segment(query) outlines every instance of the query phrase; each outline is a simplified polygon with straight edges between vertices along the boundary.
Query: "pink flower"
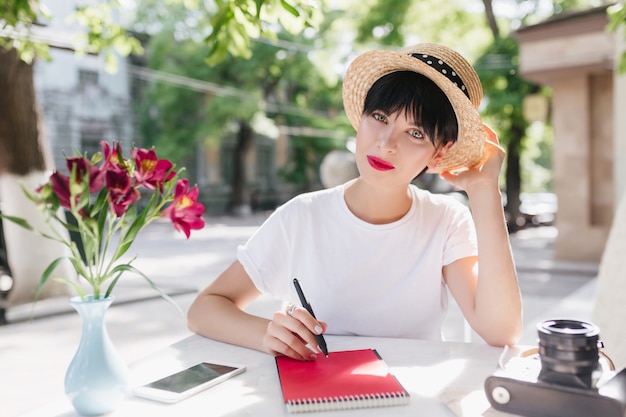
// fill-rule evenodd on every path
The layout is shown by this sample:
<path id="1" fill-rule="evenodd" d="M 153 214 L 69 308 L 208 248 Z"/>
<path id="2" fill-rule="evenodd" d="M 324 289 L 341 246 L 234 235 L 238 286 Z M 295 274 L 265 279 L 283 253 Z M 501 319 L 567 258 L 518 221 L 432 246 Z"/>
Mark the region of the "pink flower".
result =
<path id="1" fill-rule="evenodd" d="M 121 168 L 122 164 L 119 160 L 123 158 L 122 153 L 121 144 L 118 142 L 115 147 L 116 148 L 111 149 L 108 142 L 102 140 L 101 144 L 103 152 L 104 161 L 101 170 L 105 171 L 112 168 Z"/>
<path id="2" fill-rule="evenodd" d="M 199 193 L 197 185 L 189 191 L 189 181 L 186 179 L 181 179 L 176 183 L 174 199 L 171 205 L 166 208 L 163 212 L 163 216 L 169 216 L 176 230 L 184 232 L 187 238 L 189 238 L 191 230 L 198 230 L 204 228 L 204 220 L 202 217 L 205 208 L 202 204 L 196 201 Z"/>
<path id="3" fill-rule="evenodd" d="M 133 187 L 131 178 L 125 170 L 121 169 L 110 169 L 106 171 L 106 185 L 109 191 L 108 199 L 110 207 L 117 217 L 120 217 L 125 214 L 129 207 L 131 205 L 139 199 L 139 192 Z"/>
<path id="4" fill-rule="evenodd" d="M 77 184 L 82 184 L 84 176 L 88 174 L 89 180 L 89 192 L 94 193 L 99 191 L 104 184 L 104 179 L 103 172 L 96 166 L 91 164 L 89 160 L 83 157 L 73 157 L 66 160 L 67 167 L 70 173 L 75 169 L 76 181 Z"/>
<path id="5" fill-rule="evenodd" d="M 139 184 L 144 186 L 149 189 L 153 190 L 158 188 L 162 192 L 162 184 L 167 181 L 171 180 L 177 173 L 172 169 L 173 165 L 169 160 L 157 159 L 156 153 L 153 148 L 149 150 L 143 149 L 133 149 L 131 153 L 137 168 L 134 174 L 135 178 Z"/>
<path id="6" fill-rule="evenodd" d="M 71 208 L 70 199 L 70 193 L 69 178 L 56 170 L 50 177 L 50 185 L 53 193 L 58 199 L 61 206 L 65 208 L 70 209 Z M 44 187 L 40 187 L 39 191 Z"/>
<path id="7" fill-rule="evenodd" d="M 122 259 L 133 243 L 139 232 L 155 220 L 168 215 L 177 231 L 182 231 L 189 239 L 191 230 L 204 228 L 204 206 L 197 201 L 199 192 L 197 185 L 190 189 L 188 179 L 178 180 L 179 174 L 171 161 L 158 159 L 153 149 L 131 149 L 132 158 L 124 159 L 120 142 L 109 143 L 101 141 L 102 151 L 90 157 L 77 151 L 74 157 L 66 157 L 66 163 L 71 175 L 55 171 L 44 185 L 39 186 L 34 194 L 25 190 L 26 196 L 42 209 L 47 226 L 61 226 L 72 232 L 79 232 L 85 240 L 83 250 L 79 251 L 65 236 L 43 230 L 39 234 L 72 247 L 71 253 L 68 257 L 78 276 L 84 278 L 90 286 L 93 297 L 110 296 L 123 271 L 135 271 L 144 277 L 154 287 L 147 276 Z M 26 220 L 12 216 L 3 217 L 29 230 L 35 230 Z M 59 258 L 45 270 L 39 282 L 40 287 L 47 281 Z M 68 281 L 84 301 L 89 294 L 80 286 Z M 68 222 L 59 212 L 60 207 L 64 209 L 77 222 Z M 140 203 L 139 187 L 145 187 L 146 200 Z M 154 288 L 166 297 L 160 289 Z"/>

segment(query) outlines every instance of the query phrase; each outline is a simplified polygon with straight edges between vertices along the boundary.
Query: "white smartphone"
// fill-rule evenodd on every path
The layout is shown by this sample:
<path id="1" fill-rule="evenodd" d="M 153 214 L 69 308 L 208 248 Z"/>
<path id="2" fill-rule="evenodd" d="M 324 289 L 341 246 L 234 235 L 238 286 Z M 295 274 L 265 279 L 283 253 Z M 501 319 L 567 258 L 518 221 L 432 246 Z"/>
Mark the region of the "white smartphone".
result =
<path id="1" fill-rule="evenodd" d="M 202 362 L 188 368 L 142 386 L 135 388 L 133 392 L 137 396 L 149 399 L 169 403 L 175 403 L 226 380 L 245 371 L 246 367 L 244 365 L 229 363 Z"/>

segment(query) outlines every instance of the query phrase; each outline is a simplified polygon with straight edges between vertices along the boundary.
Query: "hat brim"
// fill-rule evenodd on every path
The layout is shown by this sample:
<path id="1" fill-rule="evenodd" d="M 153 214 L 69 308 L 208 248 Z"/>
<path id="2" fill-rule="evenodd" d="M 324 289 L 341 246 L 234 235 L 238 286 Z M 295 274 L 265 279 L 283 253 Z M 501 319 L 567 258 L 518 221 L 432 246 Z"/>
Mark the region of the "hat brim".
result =
<path id="1" fill-rule="evenodd" d="M 454 171 L 476 166 L 483 162 L 486 134 L 482 120 L 477 110 L 460 88 L 435 69 L 418 59 L 403 53 L 384 50 L 368 51 L 356 58 L 350 65 L 345 75 L 342 89 L 344 108 L 352 126 L 357 130 L 361 121 L 366 95 L 376 80 L 387 74 L 398 71 L 413 71 L 429 78 L 441 89 L 448 98 L 455 112 L 458 125 L 458 138 L 435 167 L 427 172 L 437 173 L 445 171 Z"/>

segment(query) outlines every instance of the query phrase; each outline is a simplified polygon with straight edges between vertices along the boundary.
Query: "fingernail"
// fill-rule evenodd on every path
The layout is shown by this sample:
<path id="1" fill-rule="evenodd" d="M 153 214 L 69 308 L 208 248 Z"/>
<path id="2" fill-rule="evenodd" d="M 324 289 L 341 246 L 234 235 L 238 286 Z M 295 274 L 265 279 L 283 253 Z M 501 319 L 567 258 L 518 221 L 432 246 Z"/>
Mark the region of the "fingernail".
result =
<path id="1" fill-rule="evenodd" d="M 313 353 L 311 354 L 310 354 L 308 359 L 312 361 L 312 360 L 316 360 L 317 356 L 317 354 Z"/>
<path id="2" fill-rule="evenodd" d="M 316 325 L 314 329 L 316 333 L 317 334 L 321 334 L 323 329 L 322 328 L 321 326 L 317 325 Z"/>

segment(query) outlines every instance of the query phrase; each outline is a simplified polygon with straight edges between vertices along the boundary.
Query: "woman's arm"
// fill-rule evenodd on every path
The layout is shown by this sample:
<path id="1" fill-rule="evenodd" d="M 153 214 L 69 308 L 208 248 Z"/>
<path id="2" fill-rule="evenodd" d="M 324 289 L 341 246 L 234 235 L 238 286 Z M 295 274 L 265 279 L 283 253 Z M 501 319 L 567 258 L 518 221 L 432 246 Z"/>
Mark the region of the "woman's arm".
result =
<path id="1" fill-rule="evenodd" d="M 489 138 L 493 143 L 487 143 L 487 161 L 479 168 L 469 170 L 458 175 L 442 174 L 445 179 L 465 190 L 469 198 L 477 235 L 478 257 L 464 258 L 444 267 L 444 277 L 449 288 L 471 326 L 487 343 L 494 345 L 513 345 L 518 341 L 523 329 L 522 316 L 522 303 L 498 183 L 498 178 L 504 157 L 504 150 L 497 145 L 497 137 L 491 129 L 487 128 Z"/>
<path id="2" fill-rule="evenodd" d="M 297 308 L 290 317 L 283 311 L 276 312 L 271 320 L 246 313 L 243 309 L 260 294 L 240 262 L 235 261 L 212 283 L 199 293 L 188 311 L 188 326 L 191 331 L 206 337 L 266 352 L 275 355 L 281 354 L 298 359 L 311 359 L 315 354 L 305 345 L 317 346 L 312 332 L 317 327 L 325 329 L 327 325 L 317 322 L 304 308 Z"/>

